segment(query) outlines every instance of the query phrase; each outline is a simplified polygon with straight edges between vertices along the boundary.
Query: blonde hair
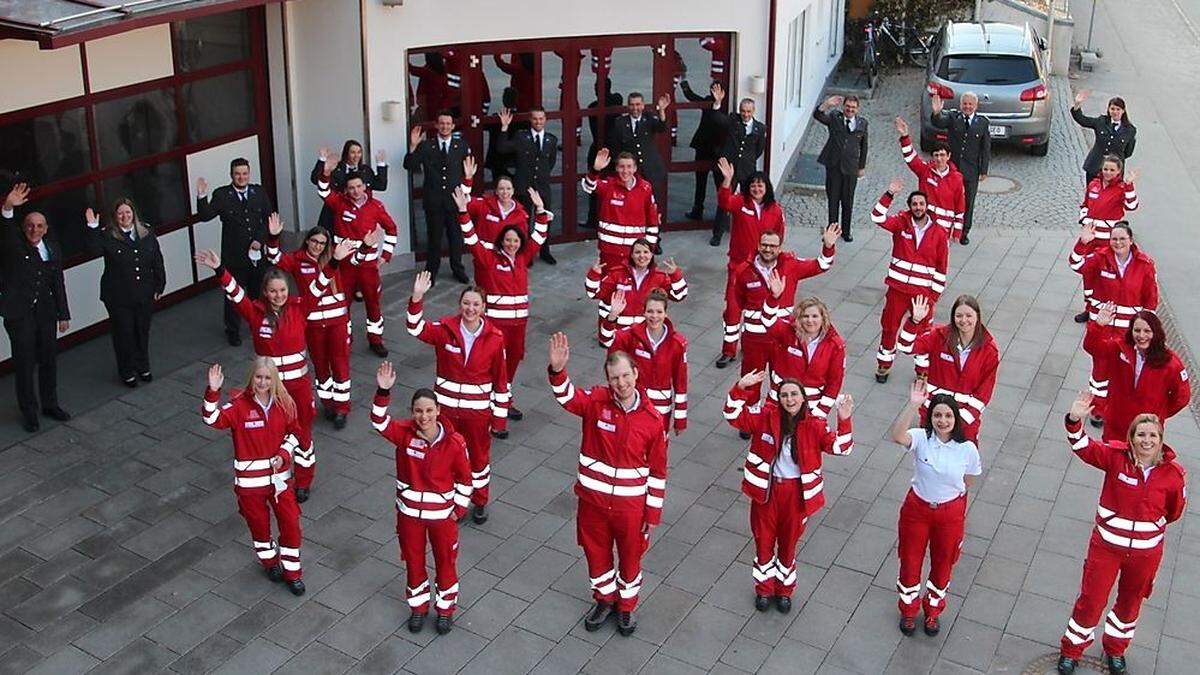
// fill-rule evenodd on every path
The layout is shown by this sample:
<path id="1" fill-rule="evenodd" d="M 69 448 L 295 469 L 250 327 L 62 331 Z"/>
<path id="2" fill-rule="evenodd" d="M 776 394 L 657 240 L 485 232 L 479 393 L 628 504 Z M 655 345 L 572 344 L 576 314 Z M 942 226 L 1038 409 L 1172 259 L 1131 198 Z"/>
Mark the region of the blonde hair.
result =
<path id="1" fill-rule="evenodd" d="M 1149 413 L 1140 413 L 1132 421 L 1128 429 L 1126 439 L 1132 453 L 1133 442 L 1134 436 L 1139 425 L 1147 423 L 1154 424 L 1158 430 L 1160 441 L 1159 447 L 1155 456 L 1151 461 L 1150 466 L 1156 466 L 1160 464 L 1162 460 L 1164 447 L 1163 442 L 1164 427 L 1161 420 L 1157 415 Z M 1133 453 L 1135 461 L 1136 461 L 1136 453 Z"/>
<path id="2" fill-rule="evenodd" d="M 296 406 L 294 400 L 288 392 L 283 383 L 278 370 L 271 357 L 263 356 L 256 356 L 253 360 L 247 376 L 246 390 L 253 395 L 254 389 L 254 379 L 258 369 L 266 369 L 271 376 L 271 394 L 275 402 L 280 405 L 290 417 L 296 417 Z"/>
<path id="3" fill-rule="evenodd" d="M 808 309 L 815 306 L 819 309 L 822 319 L 822 323 L 821 334 L 827 332 L 831 325 L 830 313 L 826 304 L 818 298 L 814 297 L 808 297 L 800 300 L 795 307 L 792 313 L 792 318 L 797 327 L 803 313 Z"/>

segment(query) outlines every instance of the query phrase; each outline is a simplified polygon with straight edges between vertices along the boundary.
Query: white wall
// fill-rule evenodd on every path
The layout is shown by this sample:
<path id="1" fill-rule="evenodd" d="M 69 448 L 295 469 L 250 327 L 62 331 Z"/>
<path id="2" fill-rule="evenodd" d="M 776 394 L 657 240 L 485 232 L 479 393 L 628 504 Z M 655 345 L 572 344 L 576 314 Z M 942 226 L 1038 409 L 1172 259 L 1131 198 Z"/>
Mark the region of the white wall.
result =
<path id="1" fill-rule="evenodd" d="M 777 6 L 777 24 L 775 62 L 776 85 L 772 89 L 775 133 L 771 143 L 773 155 L 771 177 L 774 182 L 779 183 L 788 162 L 796 151 L 811 120 L 812 111 L 817 103 L 825 82 L 840 58 L 844 41 L 840 36 L 840 31 L 844 31 L 844 19 L 836 23 L 837 34 L 830 35 L 830 15 L 844 16 L 844 0 L 780 0 Z M 803 13 L 805 14 L 802 42 L 804 52 L 801 69 L 797 74 L 800 96 L 786 87 L 787 74 L 796 57 L 789 42 L 789 25 Z M 836 41 L 834 54 L 830 56 L 830 41 Z"/>
<path id="2" fill-rule="evenodd" d="M 79 46 L 71 46 L 53 50 L 40 50 L 36 42 L 12 39 L 0 40 L 0 63 L 4 63 L 4 80 L 3 93 L 0 97 L 0 113 L 22 109 L 84 94 L 82 69 Z"/>

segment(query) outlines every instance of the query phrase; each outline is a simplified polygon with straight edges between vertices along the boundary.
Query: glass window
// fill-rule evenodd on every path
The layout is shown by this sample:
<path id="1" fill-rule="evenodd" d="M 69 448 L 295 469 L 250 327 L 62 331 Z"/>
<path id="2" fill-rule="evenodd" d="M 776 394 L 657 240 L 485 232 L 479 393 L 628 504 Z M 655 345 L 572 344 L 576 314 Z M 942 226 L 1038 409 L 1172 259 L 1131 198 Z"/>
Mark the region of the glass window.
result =
<path id="1" fill-rule="evenodd" d="M 484 85 L 494 100 L 489 112 L 497 113 L 502 106 L 521 112 L 527 112 L 534 106 L 539 104 L 540 93 L 536 73 L 537 62 L 539 54 L 530 52 L 500 53 L 482 56 L 481 60 L 485 81 Z"/>
<path id="2" fill-rule="evenodd" d="M 247 71 L 237 71 L 226 75 L 195 81 L 182 86 L 182 100 L 185 110 L 188 143 L 196 143 L 251 128 L 255 122 L 255 100 L 251 74 Z"/>
<path id="3" fill-rule="evenodd" d="M 445 95 L 446 83 L 445 61 L 438 51 L 411 53 L 409 59 L 409 101 L 413 124 L 434 121 L 437 111 L 442 108 Z"/>
<path id="4" fill-rule="evenodd" d="M 541 57 L 541 87 L 540 96 L 542 106 L 548 111 L 555 111 L 562 110 L 566 103 L 564 99 L 566 91 L 563 81 L 564 62 L 557 52 L 542 52 Z"/>
<path id="5" fill-rule="evenodd" d="M 162 89 L 140 93 L 129 97 L 102 102 L 95 105 L 95 120 L 101 165 L 105 167 L 122 163 L 148 155 L 167 151 L 177 144 L 178 133 L 174 98 L 172 89 Z"/>
<path id="6" fill-rule="evenodd" d="M 690 86 L 701 96 L 707 95 L 710 85 L 716 80 L 727 86 L 728 78 L 729 51 L 728 38 L 722 35 L 693 38 L 679 38 L 674 41 L 674 73 L 689 81 Z"/>
<path id="7" fill-rule="evenodd" d="M 216 65 L 248 59 L 251 53 L 248 15 L 243 10 L 206 16 L 174 23 L 174 44 L 179 70 L 188 72 Z"/>
<path id="8" fill-rule="evenodd" d="M 84 215 L 86 208 L 97 207 L 92 186 L 86 185 L 74 189 L 57 191 L 50 195 L 29 202 L 21 210 L 21 216 L 32 211 L 41 212 L 45 217 L 49 226 L 49 236 L 59 242 L 63 249 L 63 255 L 69 258 L 86 252 L 86 240 L 87 232 Z"/>
<path id="9" fill-rule="evenodd" d="M 1032 58 L 1017 56 L 996 56 L 966 55 L 964 56 L 948 56 L 939 63 L 938 77 L 953 82 L 967 84 L 1011 85 L 1031 82 L 1038 79 L 1037 68 Z"/>
<path id="10" fill-rule="evenodd" d="M 112 202 L 119 198 L 129 198 L 135 203 L 143 220 L 158 228 L 182 221 L 188 214 L 188 196 L 179 160 L 173 160 L 135 170 L 103 181 L 103 193 L 107 201 Z"/>
<path id="11" fill-rule="evenodd" d="M 0 157 L 0 167 L 35 185 L 44 184 L 90 171 L 91 160 L 84 108 L 77 108 L 58 113 L 32 118 L 0 127 L 0 148 L 5 148 Z"/>

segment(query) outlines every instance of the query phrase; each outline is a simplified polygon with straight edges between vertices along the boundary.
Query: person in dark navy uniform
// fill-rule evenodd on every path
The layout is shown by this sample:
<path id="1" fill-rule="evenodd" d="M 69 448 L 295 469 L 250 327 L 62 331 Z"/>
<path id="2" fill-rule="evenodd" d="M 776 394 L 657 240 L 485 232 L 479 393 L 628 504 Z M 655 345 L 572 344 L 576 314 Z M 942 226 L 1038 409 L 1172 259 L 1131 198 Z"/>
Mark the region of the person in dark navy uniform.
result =
<path id="1" fill-rule="evenodd" d="M 70 317 L 63 273 L 63 255 L 58 244 L 46 237 L 48 225 L 43 213 L 31 211 L 17 224 L 14 210 L 27 202 L 30 190 L 26 184 L 19 183 L 9 191 L 0 212 L 0 311 L 11 346 L 18 404 L 22 414 L 24 428 L 31 433 L 39 429 L 38 404 L 40 400 L 42 414 L 63 422 L 71 418 L 59 405 L 57 399 L 56 376 L 57 335 L 68 331 Z M 36 372 L 37 389 L 33 386 Z"/>
<path id="2" fill-rule="evenodd" d="M 694 160 L 707 166 L 695 171 L 695 185 L 692 209 L 685 216 L 690 220 L 703 220 L 704 212 L 704 204 L 707 192 L 707 182 L 711 177 L 717 190 L 723 181 L 714 164 L 724 144 L 726 133 L 721 117 L 725 115 L 724 110 L 710 106 L 701 109 L 701 117 L 689 145 L 695 151 Z M 707 95 L 701 95 L 692 89 L 686 77 L 686 69 L 678 81 L 682 92 L 687 101 L 712 103 L 716 99 L 712 89 L 720 83 L 713 82 Z"/>
<path id="3" fill-rule="evenodd" d="M 235 158 L 230 165 L 231 184 L 215 189 L 210 197 L 208 193 L 208 182 L 201 176 L 196 182 L 197 214 L 200 221 L 207 221 L 219 216 L 222 228 L 220 257 L 240 286 L 254 299 L 261 284 L 262 275 L 267 264 L 263 259 L 262 248 L 267 239 L 267 218 L 275 209 L 261 185 L 250 183 L 250 164 L 245 158 Z M 241 343 L 239 332 L 242 320 L 227 299 L 224 306 L 224 326 L 229 343 L 236 346 Z"/>
<path id="4" fill-rule="evenodd" d="M 965 209 L 960 244 L 965 245 L 969 243 L 968 235 L 972 225 L 975 200 L 979 182 L 987 179 L 991 148 L 991 139 L 988 119 L 978 113 L 978 95 L 969 91 L 961 94 L 958 111 L 943 111 L 944 101 L 936 94 L 932 98 L 931 121 L 934 127 L 948 130 L 948 142 L 952 160 L 963 177 L 965 197 Z"/>
<path id="5" fill-rule="evenodd" d="M 1127 114 L 1125 100 L 1120 97 L 1113 97 L 1108 101 L 1107 114 L 1091 117 L 1084 115 L 1080 108 L 1090 95 L 1090 91 L 1082 90 L 1075 95 L 1071 114 L 1076 123 L 1083 127 L 1093 129 L 1095 136 L 1094 143 L 1087 156 L 1082 167 L 1086 175 L 1086 183 L 1090 184 L 1099 175 L 1106 156 L 1113 155 L 1125 161 L 1132 156 L 1136 143 L 1136 128 L 1130 121 Z"/>
<path id="6" fill-rule="evenodd" d="M 500 110 L 501 131 L 499 146 L 500 151 L 514 154 L 516 168 L 514 180 L 515 197 L 530 214 L 536 213 L 529 195 L 530 188 L 536 190 L 541 197 L 546 211 L 551 209 L 551 195 L 550 178 L 557 160 L 559 149 L 559 139 L 546 129 L 547 114 L 542 106 L 534 106 L 530 111 L 530 127 L 518 130 L 510 128 L 513 118 L 513 112 L 507 108 Z M 548 240 L 540 249 L 539 255 L 542 260 L 552 265 L 558 263 L 550 252 Z"/>
<path id="7" fill-rule="evenodd" d="M 739 102 L 737 113 L 719 114 L 716 119 L 726 132 L 718 156 L 727 160 L 734 167 L 733 184 L 740 185 L 752 174 L 756 171 L 758 158 L 762 156 L 766 148 L 766 125 L 754 118 L 755 110 L 755 102 L 749 98 L 744 98 Z M 710 246 L 720 246 L 721 236 L 728 224 L 729 214 L 719 209 L 714 222 Z M 722 108 L 726 93 L 723 87 L 718 83 L 711 88 L 714 98 L 713 109 L 718 110 Z M 715 168 L 713 173 L 719 173 Z M 725 182 L 722 175 L 721 182 Z"/>
<path id="8" fill-rule="evenodd" d="M 829 222 L 841 222 L 843 241 L 852 242 L 851 221 L 852 208 L 858 180 L 865 174 L 868 149 L 868 121 L 858 116 L 860 102 L 856 96 L 843 97 L 834 95 L 827 98 L 813 111 L 813 118 L 828 128 L 828 137 L 817 161 L 826 168 L 826 187 Z M 842 105 L 842 111 L 829 110 L 836 105 Z"/>
<path id="9" fill-rule="evenodd" d="M 454 278 L 461 283 L 470 283 L 461 259 L 463 241 L 457 219 L 458 212 L 453 200 L 453 192 L 463 181 L 463 160 L 472 153 L 470 146 L 454 129 L 454 118 L 449 111 L 442 111 L 437 116 L 435 137 L 427 138 L 423 128 L 414 127 L 410 134 L 410 149 L 403 161 L 404 168 L 410 172 L 422 171 L 423 175 L 422 205 L 426 221 L 426 268 L 435 282 L 441 261 L 441 244 L 444 235 L 448 241 L 450 264 Z"/>
<path id="10" fill-rule="evenodd" d="M 645 99 L 641 93 L 631 91 L 626 100 L 629 112 L 617 118 L 607 136 L 607 145 L 612 156 L 617 157 L 623 152 L 631 153 L 637 163 L 639 173 L 651 183 L 660 212 L 665 214 L 664 192 L 667 178 L 666 166 L 657 147 L 656 135 L 666 131 L 666 112 L 671 100 L 667 95 L 660 96 L 657 102 L 656 116 L 645 115 Z"/>

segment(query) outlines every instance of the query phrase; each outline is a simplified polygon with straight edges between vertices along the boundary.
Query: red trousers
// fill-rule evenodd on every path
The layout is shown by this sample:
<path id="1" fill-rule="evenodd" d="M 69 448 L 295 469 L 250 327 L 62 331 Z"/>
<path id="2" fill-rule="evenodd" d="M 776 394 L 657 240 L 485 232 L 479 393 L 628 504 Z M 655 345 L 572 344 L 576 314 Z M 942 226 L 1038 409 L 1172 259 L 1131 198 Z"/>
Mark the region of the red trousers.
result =
<path id="1" fill-rule="evenodd" d="M 268 569 L 282 564 L 284 580 L 296 580 L 302 577 L 300 550 L 302 538 L 300 520 L 300 510 L 291 486 L 274 498 L 272 488 L 248 490 L 235 490 L 239 511 L 246 523 L 251 535 L 254 549 L 261 565 Z M 273 539 L 270 514 L 274 511 L 279 533 L 278 543 Z"/>
<path id="2" fill-rule="evenodd" d="M 1092 414 L 1102 418 L 1105 416 L 1109 381 L 1108 369 L 1102 361 L 1093 357 L 1089 386 L 1089 390 L 1093 396 L 1093 409 Z M 1110 433 L 1110 425 L 1105 425 L 1103 439 L 1108 440 L 1125 440 L 1127 429 L 1120 429 L 1112 428 Z M 1109 335 L 1123 337 L 1125 329 L 1110 327 L 1105 328 L 1089 325 L 1090 330 L 1101 330 Z"/>
<path id="3" fill-rule="evenodd" d="M 641 560 L 648 545 L 648 536 L 643 533 L 644 512 L 640 510 L 614 510 L 598 506 L 580 499 L 577 510 L 577 541 L 584 551 L 594 599 L 598 602 L 615 603 L 618 612 L 632 612 L 636 607 L 642 581 Z M 618 563 L 614 566 L 614 545 L 616 549 Z"/>
<path id="4" fill-rule="evenodd" d="M 306 339 L 314 369 L 318 396 L 324 409 L 341 414 L 348 414 L 350 410 L 350 397 L 351 381 L 349 363 L 349 321 L 322 326 L 314 323 L 309 323 L 306 329 Z"/>
<path id="5" fill-rule="evenodd" d="M 769 338 L 755 334 L 743 334 L 741 339 L 742 347 L 742 359 L 739 373 L 744 376 L 748 373 L 757 370 L 765 370 L 769 368 L 773 357 L 775 346 L 774 341 Z M 762 395 L 757 389 L 748 403 L 752 404 L 757 403 Z M 765 380 L 769 383 L 769 377 Z"/>
<path id="6" fill-rule="evenodd" d="M 946 594 L 954 565 L 959 557 L 965 528 L 966 496 L 934 506 L 920 499 L 911 488 L 900 510 L 898 530 L 899 538 L 899 574 L 897 584 L 899 596 L 898 607 L 902 616 L 915 617 L 922 605 L 927 619 L 937 617 L 945 608 Z M 930 570 L 922 603 L 918 603 L 921 587 L 921 571 L 927 548 L 930 560 Z"/>
<path id="7" fill-rule="evenodd" d="M 371 263 L 356 265 L 350 264 L 340 267 L 341 273 L 342 290 L 348 298 L 352 299 L 361 291 L 366 312 L 368 341 L 372 344 L 383 344 L 383 317 L 381 307 L 381 283 L 378 265 L 375 261 Z"/>
<path id="8" fill-rule="evenodd" d="M 741 309 L 736 296 L 735 289 L 736 263 L 728 262 L 727 267 L 727 277 L 725 291 L 725 304 L 722 316 L 724 328 L 724 332 L 721 353 L 732 357 L 737 355 L 738 344 L 741 328 Z"/>
<path id="9" fill-rule="evenodd" d="M 473 504 L 485 506 L 488 502 L 490 480 L 491 414 L 488 410 L 467 410 L 446 406 L 441 408 L 440 414 L 446 417 L 456 431 L 461 434 L 466 442 L 471 466 L 473 489 L 471 500 Z"/>
<path id="10" fill-rule="evenodd" d="M 284 381 L 285 388 L 294 401 L 296 409 L 298 426 L 300 427 L 299 445 L 293 457 L 294 465 L 295 487 L 307 489 L 311 486 L 315 472 L 315 449 L 313 443 L 312 428 L 315 411 L 312 380 L 307 374 L 302 377 Z"/>
<path id="11" fill-rule="evenodd" d="M 436 580 L 434 591 L 435 606 L 437 615 L 451 615 L 456 611 L 459 588 L 456 564 L 458 549 L 458 528 L 454 518 L 435 520 L 417 518 L 397 513 L 396 528 L 401 557 L 406 566 L 406 602 L 415 613 L 428 613 L 431 596 L 425 561 L 426 541 L 430 544 L 434 561 Z"/>
<path id="12" fill-rule="evenodd" d="M 505 354 L 507 373 L 510 386 L 514 380 L 515 374 L 525 355 L 525 347 L 527 319 L 490 319 L 504 336 Z"/>
<path id="13" fill-rule="evenodd" d="M 1122 656 L 1133 639 L 1142 601 L 1151 595 L 1155 578 L 1163 553 L 1163 544 L 1151 550 L 1132 551 L 1107 544 L 1093 531 L 1084 565 L 1080 592 L 1061 642 L 1061 654 L 1078 660 L 1094 640 L 1094 634 L 1113 585 L 1117 584 L 1116 599 L 1105 621 L 1102 642 L 1104 653 L 1114 656 Z"/>
<path id="14" fill-rule="evenodd" d="M 750 502 L 750 526 L 755 544 L 755 562 L 752 570 L 756 595 L 768 597 L 774 596 L 791 597 L 795 587 L 796 577 L 795 559 L 798 540 L 804 531 L 807 520 L 800 495 L 802 482 L 798 479 L 773 479 L 770 488 L 769 498 L 766 503 Z"/>
<path id="15" fill-rule="evenodd" d="M 910 310 L 913 296 L 888 287 L 885 296 L 885 303 L 880 317 L 881 329 L 880 344 L 877 353 L 877 364 L 879 368 L 890 369 L 895 361 L 897 335 L 905 316 Z M 931 297 L 931 314 L 933 300 Z"/>

